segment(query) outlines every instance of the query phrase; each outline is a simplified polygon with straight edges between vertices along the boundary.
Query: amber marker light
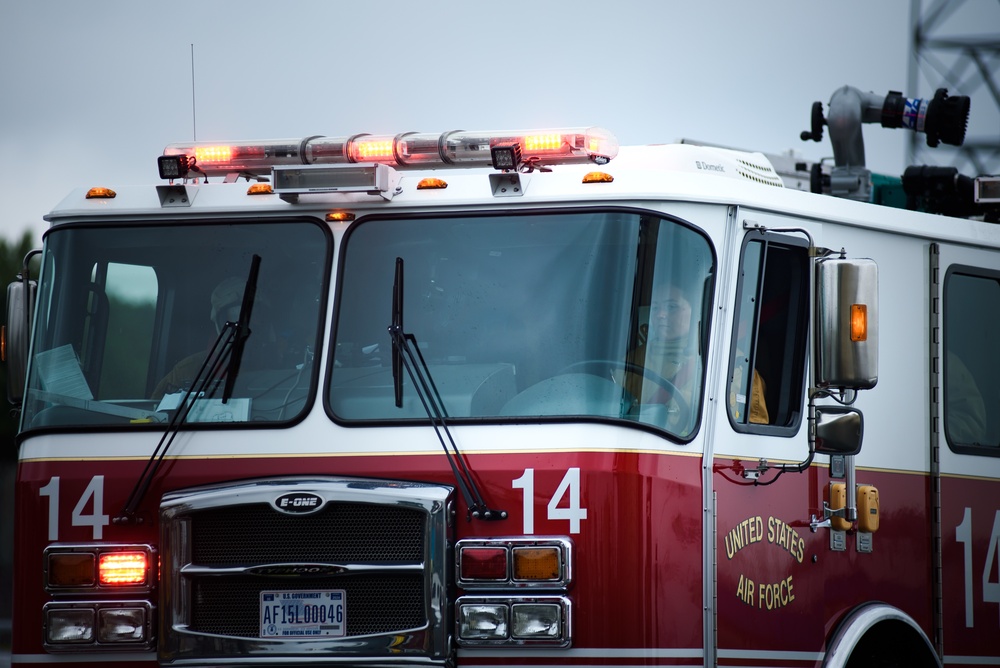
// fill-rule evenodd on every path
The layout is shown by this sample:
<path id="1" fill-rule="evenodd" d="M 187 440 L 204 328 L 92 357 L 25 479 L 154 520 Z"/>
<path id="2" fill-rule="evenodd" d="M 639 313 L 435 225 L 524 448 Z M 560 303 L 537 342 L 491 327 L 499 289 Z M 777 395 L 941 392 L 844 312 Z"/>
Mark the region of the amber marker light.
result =
<path id="1" fill-rule="evenodd" d="M 443 189 L 448 187 L 448 183 L 440 178 L 429 177 L 421 180 L 417 186 L 417 190 L 432 189 Z"/>
<path id="2" fill-rule="evenodd" d="M 605 172 L 594 171 L 586 174 L 582 179 L 582 183 L 609 183 L 614 181 L 613 177 Z"/>
<path id="3" fill-rule="evenodd" d="M 121 586 L 145 585 L 148 566 L 147 555 L 143 552 L 108 552 L 100 555 L 99 564 L 99 581 L 101 585 Z"/>
<path id="4" fill-rule="evenodd" d="M 326 214 L 325 218 L 327 222 L 350 222 L 355 220 L 355 214 L 348 212 L 331 212 Z"/>
<path id="5" fill-rule="evenodd" d="M 110 188 L 102 187 L 94 187 L 89 189 L 86 195 L 86 199 L 110 199 L 116 197 L 116 192 Z"/>
<path id="6" fill-rule="evenodd" d="M 867 323 L 867 306 L 864 304 L 851 304 L 851 340 L 855 342 L 866 341 L 868 332 Z"/>
<path id="7" fill-rule="evenodd" d="M 49 586 L 62 588 L 81 587 L 87 587 L 95 585 L 95 554 L 88 552 L 72 552 L 70 553 L 54 553 L 49 555 L 47 579 Z"/>
<path id="8" fill-rule="evenodd" d="M 521 581 L 558 580 L 561 574 L 561 558 L 559 549 L 554 546 L 551 547 L 534 547 L 514 548 L 513 553 L 513 580 Z"/>
<path id="9" fill-rule="evenodd" d="M 268 183 L 256 183 L 249 186 L 246 195 L 266 195 L 273 194 L 273 187 Z"/>

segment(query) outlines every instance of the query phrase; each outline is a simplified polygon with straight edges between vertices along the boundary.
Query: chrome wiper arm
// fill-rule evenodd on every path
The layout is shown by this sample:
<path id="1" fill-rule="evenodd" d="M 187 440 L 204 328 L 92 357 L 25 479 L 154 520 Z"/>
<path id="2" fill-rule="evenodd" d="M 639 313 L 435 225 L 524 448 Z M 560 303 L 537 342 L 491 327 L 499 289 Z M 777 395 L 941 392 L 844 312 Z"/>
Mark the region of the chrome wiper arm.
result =
<path id="1" fill-rule="evenodd" d="M 193 381 L 183 397 L 121 511 L 112 521 L 116 524 L 133 524 L 139 522 L 136 512 L 159 468 L 166 453 L 180 429 L 185 422 L 196 400 L 213 397 L 224 376 L 223 404 L 231 395 L 246 339 L 251 333 L 248 326 L 254 300 L 261 257 L 255 254 L 252 258 L 250 271 L 244 291 L 242 304 L 237 322 L 225 322 Z"/>
<path id="2" fill-rule="evenodd" d="M 392 367 L 396 407 L 402 407 L 402 370 L 405 369 L 413 384 L 417 395 L 444 451 L 458 486 L 468 508 L 468 518 L 484 520 L 502 520 L 507 518 L 507 511 L 490 508 L 485 501 L 452 435 L 447 423 L 447 413 L 443 401 L 420 350 L 414 335 L 403 332 L 403 281 L 404 267 L 402 258 L 396 258 L 393 292 L 392 321 L 388 328 L 392 343 Z"/>
<path id="3" fill-rule="evenodd" d="M 196 399 L 213 396 L 222 378 L 222 371 L 230 360 L 233 342 L 236 336 L 236 323 L 227 322 L 221 330 L 190 386 L 186 391 L 177 409 L 166 426 L 165 430 L 121 511 L 112 521 L 116 524 L 134 524 L 139 523 L 136 512 L 150 485 L 166 453 L 187 417 Z"/>

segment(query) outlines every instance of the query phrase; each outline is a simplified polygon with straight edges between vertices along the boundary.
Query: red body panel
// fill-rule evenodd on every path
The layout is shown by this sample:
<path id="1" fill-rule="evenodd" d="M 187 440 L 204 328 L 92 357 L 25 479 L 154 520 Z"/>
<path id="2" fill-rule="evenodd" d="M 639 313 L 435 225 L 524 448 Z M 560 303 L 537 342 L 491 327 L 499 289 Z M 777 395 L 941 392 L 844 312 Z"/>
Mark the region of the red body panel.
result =
<path id="1" fill-rule="evenodd" d="M 465 504 L 459 504 L 455 537 L 523 535 L 523 491 L 510 484 L 529 468 L 534 469 L 534 535 L 568 535 L 574 543 L 574 581 L 569 594 L 573 602 L 574 648 L 679 648 L 689 652 L 702 648 L 701 516 L 700 459 L 696 457 L 629 453 L 541 453 L 533 454 L 474 455 L 467 459 L 491 505 L 508 511 L 509 518 L 500 522 L 465 521 Z M 101 541 L 157 544 L 156 508 L 161 494 L 171 490 L 243 479 L 289 475 L 328 475 L 420 480 L 454 484 L 444 456 L 404 456 L 383 457 L 184 459 L 166 461 L 141 506 L 141 526 L 104 526 Z M 91 526 L 71 526 L 71 512 L 93 476 L 104 475 L 104 513 L 113 517 L 120 509 L 145 465 L 145 460 L 120 461 L 58 461 L 21 463 L 17 484 L 21 517 L 47 518 L 49 498 L 38 493 L 55 475 L 60 477 L 59 542 L 91 542 L 94 538 Z M 18 524 L 15 599 L 16 638 L 13 655 L 42 653 L 42 605 L 49 599 L 42 587 L 42 552 L 48 544 L 45 522 L 22 522 Z M 581 504 L 587 514 L 577 534 L 571 534 L 569 521 L 547 519 L 547 507 L 568 468 L 581 469 Z"/>
<path id="2" fill-rule="evenodd" d="M 858 482 L 878 487 L 881 500 L 881 525 L 874 535 L 872 553 L 859 553 L 856 532 L 847 532 L 845 551 L 832 551 L 829 528 L 809 529 L 813 514 L 821 518 L 829 477 L 827 468 L 814 466 L 802 474 L 786 474 L 770 486 L 749 484 L 735 473 L 741 469 L 731 461 L 716 467 L 717 506 L 718 603 L 720 665 L 740 662 L 725 660 L 724 649 L 817 653 L 824 650 L 828 635 L 847 612 L 866 601 L 878 600 L 907 612 L 929 634 L 932 625 L 929 506 L 929 488 L 926 476 L 901 473 L 858 471 Z M 775 474 L 765 473 L 760 479 L 766 483 Z M 813 665 L 811 660 L 803 659 L 794 665 Z M 742 462 L 748 468 L 756 462 Z"/>
<path id="3" fill-rule="evenodd" d="M 469 463 L 490 503 L 509 512 L 508 519 L 498 522 L 466 521 L 460 502 L 454 538 L 523 535 L 524 491 L 511 485 L 529 469 L 534 470 L 534 535 L 569 535 L 573 542 L 573 650 L 620 650 L 640 653 L 627 659 L 630 665 L 686 665 L 702 663 L 689 655 L 703 648 L 703 580 L 701 459 L 696 456 L 627 452 L 548 452 L 468 456 Z M 858 470 L 858 483 L 875 485 L 880 493 L 880 528 L 872 537 L 872 553 L 859 553 L 855 532 L 846 533 L 846 550 L 831 551 L 829 529 L 809 530 L 811 516 L 820 516 L 830 480 L 828 468 L 815 465 L 803 474 L 785 474 L 773 485 L 753 485 L 738 474 L 754 462 L 718 459 L 715 466 L 717 587 L 715 620 L 719 665 L 745 665 L 759 651 L 784 665 L 819 665 L 835 626 L 855 607 L 875 599 L 906 612 L 933 639 L 930 483 L 926 474 Z M 142 459 L 124 460 L 23 461 L 17 480 L 18 517 L 37 520 L 18 522 L 15 541 L 14 657 L 42 653 L 42 608 L 49 598 L 43 589 L 42 552 L 49 544 L 47 529 L 50 497 L 38 491 L 59 476 L 58 538 L 63 544 L 95 541 L 93 526 L 73 526 L 72 513 L 116 515 L 146 463 Z M 984 600 L 984 571 L 989 582 L 998 583 L 995 551 L 992 566 L 987 562 L 998 498 L 996 481 L 944 478 L 941 489 L 949 502 L 943 513 L 945 654 L 996 656 L 1000 639 L 981 630 L 998 626 L 999 605 Z M 186 458 L 166 461 L 143 502 L 140 526 L 104 525 L 100 541 L 158 544 L 157 507 L 160 496 L 167 491 L 234 480 L 291 475 L 338 475 L 454 483 L 443 455 L 393 456 Z M 547 509 L 567 469 L 580 468 L 581 505 L 587 513 L 575 535 L 568 520 L 547 518 Z M 103 509 L 77 506 L 93 476 L 104 476 Z M 969 507 L 971 575 L 964 570 L 966 544 L 955 537 Z M 599 654 L 582 662 L 594 665 L 622 663 L 621 653 Z M 546 662 L 535 655 L 520 657 L 513 653 L 504 663 L 533 665 Z M 973 591 L 972 625 L 967 625 L 964 596 L 968 586 Z M 465 652 L 460 664 L 497 663 Z"/>

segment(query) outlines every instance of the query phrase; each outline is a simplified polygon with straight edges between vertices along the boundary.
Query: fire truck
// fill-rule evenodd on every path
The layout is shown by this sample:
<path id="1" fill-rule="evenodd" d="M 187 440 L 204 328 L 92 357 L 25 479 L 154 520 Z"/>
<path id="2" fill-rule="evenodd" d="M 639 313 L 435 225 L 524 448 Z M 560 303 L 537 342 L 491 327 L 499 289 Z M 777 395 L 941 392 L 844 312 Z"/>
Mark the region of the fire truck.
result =
<path id="1" fill-rule="evenodd" d="M 864 168 L 859 127 L 873 118 L 948 141 L 954 99 L 864 95 L 846 88 L 813 112 L 813 140 L 829 126 L 837 164 L 783 164 L 783 157 L 689 143 L 621 147 L 612 133 L 597 127 L 531 131 L 411 133 L 169 145 L 158 158 L 159 184 L 134 187 L 102 182 L 72 193 L 45 217 L 51 225 L 9 289 L 4 344 L 11 398 L 19 409 L 12 665 L 469 667 L 998 665 L 1000 661 L 1000 239 L 997 178 L 971 178 L 970 214 L 933 211 L 960 179 L 920 172 L 917 192 L 891 183 L 915 208 L 875 203 L 878 180 Z"/>

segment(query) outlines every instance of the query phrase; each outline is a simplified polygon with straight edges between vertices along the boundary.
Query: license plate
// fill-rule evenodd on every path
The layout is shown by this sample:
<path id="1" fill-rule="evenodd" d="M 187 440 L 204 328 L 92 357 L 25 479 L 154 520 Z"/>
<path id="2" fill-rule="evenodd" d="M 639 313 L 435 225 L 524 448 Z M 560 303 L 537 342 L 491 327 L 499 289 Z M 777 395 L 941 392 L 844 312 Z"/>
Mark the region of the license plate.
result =
<path id="1" fill-rule="evenodd" d="M 344 637 L 346 629 L 346 596 L 344 590 L 297 590 L 293 591 L 278 590 L 274 591 L 261 591 L 260 596 L 260 638 L 303 638 Z"/>

